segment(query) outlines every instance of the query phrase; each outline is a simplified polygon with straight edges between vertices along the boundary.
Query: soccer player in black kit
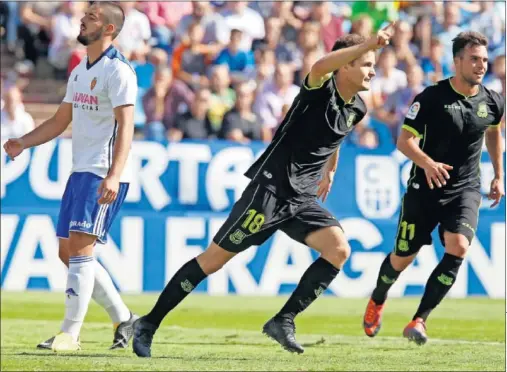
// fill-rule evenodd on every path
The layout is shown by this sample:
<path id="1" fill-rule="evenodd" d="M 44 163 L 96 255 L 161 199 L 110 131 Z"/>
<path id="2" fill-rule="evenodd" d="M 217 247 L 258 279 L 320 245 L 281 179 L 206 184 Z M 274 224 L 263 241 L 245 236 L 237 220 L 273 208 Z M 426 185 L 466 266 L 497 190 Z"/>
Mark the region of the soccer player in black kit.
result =
<path id="1" fill-rule="evenodd" d="M 409 110 L 397 143 L 398 149 L 414 162 L 406 193 L 403 198 L 394 250 L 381 265 L 376 287 L 373 292 L 364 316 L 363 325 L 366 334 L 372 338 L 380 331 L 382 314 L 388 291 L 403 270 L 413 261 L 421 247 L 432 242 L 431 233 L 439 224 L 439 236 L 445 248 L 445 254 L 428 279 L 420 305 L 411 321 L 403 331 L 403 336 L 421 345 L 427 342 L 426 320 L 432 310 L 440 303 L 452 286 L 477 228 L 479 209 L 482 198 L 480 192 L 480 162 L 484 138 L 495 171 L 488 198 L 494 200 L 493 207 L 499 203 L 504 194 L 502 154 L 502 139 L 500 123 L 504 113 L 504 98 L 499 94 L 484 87 L 481 83 L 487 69 L 488 57 L 487 49 L 488 41 L 482 34 L 475 32 L 462 32 L 453 41 L 453 53 L 456 75 L 427 88 L 417 96 Z"/>
<path id="2" fill-rule="evenodd" d="M 350 254 L 350 248 L 338 221 L 316 201 L 320 196 L 324 201 L 330 189 L 337 165 L 339 145 L 366 113 L 365 104 L 356 93 L 369 89 L 370 81 L 375 74 L 375 50 L 388 44 L 393 32 L 392 24 L 367 40 L 357 35 L 349 35 L 337 40 L 331 52 L 315 63 L 303 84 L 301 89 L 267 149 L 245 174 L 252 180 L 235 204 L 227 220 L 217 233 L 207 250 L 181 267 L 168 283 L 151 312 L 139 319 L 134 325 L 133 351 L 140 357 L 150 357 L 153 336 L 166 314 L 185 298 L 201 281 L 224 266 L 231 258 L 253 245 L 260 245 L 278 230 L 282 230 L 292 238 L 318 251 L 321 255 L 305 272 L 297 287 L 280 312 L 264 325 L 263 333 L 278 342 L 288 351 L 300 353 L 304 351 L 295 338 L 294 318 L 314 301 L 325 290 L 336 276 Z"/>

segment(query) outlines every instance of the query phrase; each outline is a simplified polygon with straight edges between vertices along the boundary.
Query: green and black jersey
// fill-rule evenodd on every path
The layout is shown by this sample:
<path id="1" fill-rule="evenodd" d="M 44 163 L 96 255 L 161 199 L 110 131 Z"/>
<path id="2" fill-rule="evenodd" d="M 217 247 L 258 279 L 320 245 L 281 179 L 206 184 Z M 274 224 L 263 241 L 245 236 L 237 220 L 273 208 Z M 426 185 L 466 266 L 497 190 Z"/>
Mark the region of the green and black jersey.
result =
<path id="1" fill-rule="evenodd" d="M 349 102 L 345 102 L 338 91 L 334 77 L 330 74 L 328 79 L 322 82 L 320 87 L 308 88 L 306 79 L 287 114 L 277 130 L 271 143 L 260 157 L 244 174 L 253 181 L 262 185 L 280 198 L 298 203 L 315 197 L 325 164 L 337 149 L 344 139 L 363 118 L 367 112 L 366 105 L 359 95 L 355 95 Z"/>
<path id="2" fill-rule="evenodd" d="M 477 95 L 467 97 L 456 91 L 449 78 L 434 85 L 427 88 L 416 97 L 407 114 L 402 128 L 411 132 L 420 138 L 420 148 L 436 162 L 440 162 L 453 166 L 453 170 L 449 172 L 451 178 L 442 189 L 435 189 L 432 193 L 442 192 L 441 196 L 451 196 L 465 189 L 473 189 L 480 190 L 480 173 L 479 169 L 485 131 L 489 127 L 499 125 L 504 112 L 504 100 L 501 95 L 480 85 Z M 408 187 L 423 191 L 430 191 L 424 171 L 414 164 L 411 170 Z"/>

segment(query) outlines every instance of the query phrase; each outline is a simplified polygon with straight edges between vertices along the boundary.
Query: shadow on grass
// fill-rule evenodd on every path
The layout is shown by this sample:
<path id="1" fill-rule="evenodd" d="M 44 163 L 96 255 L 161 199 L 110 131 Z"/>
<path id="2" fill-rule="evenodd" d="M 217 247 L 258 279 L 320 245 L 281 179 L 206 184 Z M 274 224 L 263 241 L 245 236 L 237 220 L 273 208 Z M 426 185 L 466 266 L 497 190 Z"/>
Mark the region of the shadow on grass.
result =
<path id="1" fill-rule="evenodd" d="M 40 352 L 42 353 L 30 352 L 23 352 L 19 353 L 2 353 L 3 355 L 24 356 L 49 357 L 54 358 L 62 357 L 71 358 L 121 358 L 130 357 L 136 359 L 138 358 L 133 354 L 129 353 L 126 355 L 107 354 L 103 354 L 81 353 L 48 353 Z M 240 357 L 222 357 L 198 356 L 192 355 L 194 356 L 183 357 L 185 356 L 155 356 L 150 359 L 163 359 L 182 360 L 186 361 L 205 360 L 213 361 L 220 360 L 227 360 L 244 361 L 257 360 L 256 356 L 252 358 Z"/>

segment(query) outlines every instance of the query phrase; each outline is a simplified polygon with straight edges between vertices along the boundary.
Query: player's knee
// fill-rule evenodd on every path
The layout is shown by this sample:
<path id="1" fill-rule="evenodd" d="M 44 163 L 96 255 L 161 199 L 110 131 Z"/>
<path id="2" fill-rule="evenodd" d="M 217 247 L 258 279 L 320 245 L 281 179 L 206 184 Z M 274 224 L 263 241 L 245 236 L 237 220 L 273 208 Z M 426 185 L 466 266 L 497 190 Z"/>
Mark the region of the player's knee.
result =
<path id="1" fill-rule="evenodd" d="M 341 268 L 350 256 L 351 252 L 350 246 L 346 242 L 341 242 L 341 243 L 331 246 L 327 249 L 322 252 L 322 257 L 331 263 L 337 268 L 341 269 Z"/>
<path id="2" fill-rule="evenodd" d="M 468 238 L 461 234 L 458 234 L 446 232 L 444 233 L 445 249 L 446 253 L 450 254 L 457 257 L 464 258 L 468 250 L 470 244 Z"/>
<path id="3" fill-rule="evenodd" d="M 201 254 L 197 257 L 197 261 L 205 274 L 208 275 L 212 274 L 221 269 L 221 268 L 236 254 L 225 250 L 216 244 L 215 243 L 211 243 L 207 250 Z"/>
<path id="4" fill-rule="evenodd" d="M 60 238 L 59 245 L 59 257 L 62 262 L 68 267 L 69 255 L 67 240 L 61 239 Z"/>
<path id="5" fill-rule="evenodd" d="M 391 254 L 390 257 L 391 266 L 397 271 L 400 272 L 404 270 L 412 263 L 416 256 L 416 254 L 415 254 L 408 256 L 399 256 L 395 254 Z"/>
<path id="6" fill-rule="evenodd" d="M 92 235 L 84 233 L 78 232 L 72 232 L 69 234 L 68 249 L 69 256 L 89 256 L 93 255 L 93 248 L 96 241 L 96 237 Z"/>

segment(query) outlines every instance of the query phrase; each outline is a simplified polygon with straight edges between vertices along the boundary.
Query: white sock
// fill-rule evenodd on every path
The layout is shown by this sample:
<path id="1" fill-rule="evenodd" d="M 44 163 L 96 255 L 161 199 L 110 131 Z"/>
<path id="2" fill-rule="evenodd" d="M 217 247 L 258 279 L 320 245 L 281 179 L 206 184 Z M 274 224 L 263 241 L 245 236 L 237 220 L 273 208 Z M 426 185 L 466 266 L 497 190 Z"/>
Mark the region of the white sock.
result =
<path id="1" fill-rule="evenodd" d="M 70 333 L 76 341 L 77 340 L 86 314 L 91 297 L 94 285 L 95 267 L 95 260 L 93 256 L 75 256 L 69 258 L 69 265 L 66 294 L 65 307 L 65 317 L 61 328 L 61 332 Z"/>
<path id="2" fill-rule="evenodd" d="M 92 297 L 95 301 L 107 311 L 113 323 L 121 323 L 130 319 L 130 311 L 123 301 L 114 284 L 110 276 L 103 266 L 97 261 L 95 261 L 95 279 Z"/>

